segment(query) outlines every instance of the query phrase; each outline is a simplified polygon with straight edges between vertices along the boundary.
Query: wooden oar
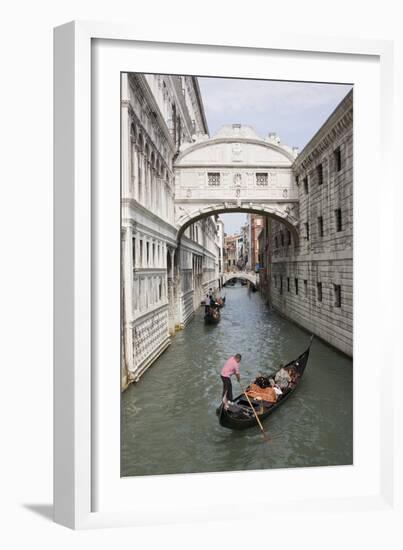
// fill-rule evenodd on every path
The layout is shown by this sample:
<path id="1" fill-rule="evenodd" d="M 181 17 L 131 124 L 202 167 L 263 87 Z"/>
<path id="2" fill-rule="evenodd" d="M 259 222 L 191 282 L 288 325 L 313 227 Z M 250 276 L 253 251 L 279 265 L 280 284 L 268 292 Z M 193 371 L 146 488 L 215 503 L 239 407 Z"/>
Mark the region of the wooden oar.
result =
<path id="1" fill-rule="evenodd" d="M 266 442 L 269 442 L 271 439 L 266 432 L 265 432 L 256 412 L 249 398 L 249 397 L 243 388 L 241 383 L 239 379 L 238 381 L 240 386 L 243 393 L 248 401 L 251 408 L 254 414 L 261 431 L 263 437 Z"/>

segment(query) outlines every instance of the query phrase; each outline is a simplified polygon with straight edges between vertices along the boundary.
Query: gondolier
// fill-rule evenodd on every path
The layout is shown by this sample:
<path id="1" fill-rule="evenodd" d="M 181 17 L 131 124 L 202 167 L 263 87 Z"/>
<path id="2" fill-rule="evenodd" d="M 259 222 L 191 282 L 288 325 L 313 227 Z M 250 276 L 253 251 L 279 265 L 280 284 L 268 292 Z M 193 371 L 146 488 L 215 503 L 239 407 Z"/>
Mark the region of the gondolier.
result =
<path id="1" fill-rule="evenodd" d="M 239 383 L 240 380 L 240 368 L 241 356 L 239 353 L 230 357 L 225 363 L 221 371 L 221 377 L 223 384 L 223 389 L 222 396 L 228 401 L 232 402 L 233 398 L 232 389 L 231 377 L 234 373 Z"/>

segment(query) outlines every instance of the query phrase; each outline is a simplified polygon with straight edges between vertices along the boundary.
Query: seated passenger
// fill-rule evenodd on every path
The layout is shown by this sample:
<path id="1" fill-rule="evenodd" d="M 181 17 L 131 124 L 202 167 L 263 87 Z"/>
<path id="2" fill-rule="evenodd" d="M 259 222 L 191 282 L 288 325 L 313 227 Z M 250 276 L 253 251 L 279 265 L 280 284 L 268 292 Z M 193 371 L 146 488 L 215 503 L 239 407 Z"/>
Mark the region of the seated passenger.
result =
<path id="1" fill-rule="evenodd" d="M 285 390 L 288 386 L 291 381 L 291 377 L 287 369 L 286 369 L 282 367 L 276 374 L 275 377 L 275 382 L 277 385 L 281 390 Z"/>
<path id="2" fill-rule="evenodd" d="M 273 388 L 276 394 L 277 398 L 281 395 L 283 394 L 283 392 L 280 388 L 275 382 L 273 378 L 270 379 L 270 384 L 271 388 Z"/>

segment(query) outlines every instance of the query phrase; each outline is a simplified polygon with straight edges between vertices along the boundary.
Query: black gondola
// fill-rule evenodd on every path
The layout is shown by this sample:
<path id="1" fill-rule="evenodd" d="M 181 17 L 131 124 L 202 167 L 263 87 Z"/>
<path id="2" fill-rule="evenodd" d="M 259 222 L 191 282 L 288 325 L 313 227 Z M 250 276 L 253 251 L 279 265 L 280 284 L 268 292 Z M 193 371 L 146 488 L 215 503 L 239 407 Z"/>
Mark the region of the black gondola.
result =
<path id="1" fill-rule="evenodd" d="M 256 418 L 243 392 L 234 399 L 233 404 L 229 405 L 228 409 L 225 409 L 223 403 L 218 407 L 217 412 L 221 426 L 231 429 L 239 430 L 257 426 Z M 268 416 L 278 408 L 295 390 L 299 386 L 307 364 L 308 359 L 313 336 L 311 336 L 310 342 L 308 348 L 296 359 L 283 366 L 284 370 L 293 366 L 299 376 L 297 382 L 293 387 L 286 390 L 280 395 L 275 403 L 271 403 L 250 398 L 250 400 L 260 421 L 264 420 Z M 273 373 L 270 377 L 274 377 L 277 373 Z"/>
<path id="2" fill-rule="evenodd" d="M 206 324 L 217 324 L 220 320 L 220 311 L 218 307 L 211 307 L 211 305 L 205 313 L 204 320 Z"/>

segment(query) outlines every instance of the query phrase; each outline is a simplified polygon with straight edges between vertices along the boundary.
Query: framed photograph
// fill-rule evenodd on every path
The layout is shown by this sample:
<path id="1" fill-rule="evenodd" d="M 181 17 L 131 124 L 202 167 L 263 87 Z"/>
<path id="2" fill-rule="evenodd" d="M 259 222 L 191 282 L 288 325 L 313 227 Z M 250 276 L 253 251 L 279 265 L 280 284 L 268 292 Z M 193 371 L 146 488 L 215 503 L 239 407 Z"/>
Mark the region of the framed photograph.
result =
<path id="1" fill-rule="evenodd" d="M 393 381 L 393 358 L 387 323 L 374 323 L 388 304 L 385 290 L 394 277 L 381 266 L 390 247 L 383 238 L 392 228 L 387 206 L 394 197 L 391 182 L 392 46 L 389 42 L 271 35 L 256 43 L 242 38 L 227 42 L 206 36 L 205 44 L 169 36 L 149 37 L 126 25 L 71 23 L 55 28 L 55 521 L 76 528 L 230 519 L 263 519 L 269 514 L 296 514 L 303 504 L 306 513 L 345 510 L 393 512 L 393 395 L 382 391 L 382 380 Z M 236 497 L 235 487 L 244 487 L 254 506 Z"/>

